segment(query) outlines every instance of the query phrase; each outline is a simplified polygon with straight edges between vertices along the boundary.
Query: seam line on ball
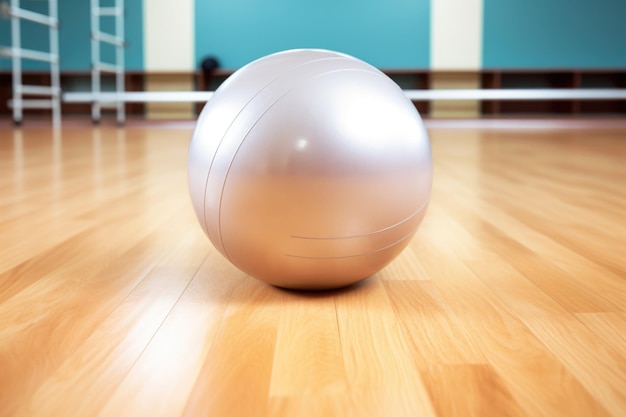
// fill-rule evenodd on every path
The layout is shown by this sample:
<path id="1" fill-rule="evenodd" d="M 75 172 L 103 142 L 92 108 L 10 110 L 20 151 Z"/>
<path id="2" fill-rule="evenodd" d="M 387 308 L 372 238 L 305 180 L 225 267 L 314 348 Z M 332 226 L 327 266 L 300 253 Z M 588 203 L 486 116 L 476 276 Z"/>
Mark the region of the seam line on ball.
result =
<path id="1" fill-rule="evenodd" d="M 385 232 L 392 229 L 397 227 L 409 221 L 414 217 L 423 211 L 428 204 L 430 200 L 430 194 L 425 203 L 417 209 L 411 214 L 409 216 L 393 225 L 374 231 L 357 235 L 329 237 L 302 236 L 295 235 L 289 236 L 294 239 L 311 240 L 337 240 L 357 238 L 369 236 Z"/>
<path id="2" fill-rule="evenodd" d="M 291 254 L 283 254 L 288 257 L 306 259 L 341 259 L 357 257 L 364 256 L 383 251 L 398 244 L 399 243 L 411 237 L 416 231 L 420 227 L 418 226 L 414 227 L 410 232 L 401 238 L 381 248 L 366 252 L 358 254 L 339 256 L 316 257 L 312 256 L 307 256 Z"/>

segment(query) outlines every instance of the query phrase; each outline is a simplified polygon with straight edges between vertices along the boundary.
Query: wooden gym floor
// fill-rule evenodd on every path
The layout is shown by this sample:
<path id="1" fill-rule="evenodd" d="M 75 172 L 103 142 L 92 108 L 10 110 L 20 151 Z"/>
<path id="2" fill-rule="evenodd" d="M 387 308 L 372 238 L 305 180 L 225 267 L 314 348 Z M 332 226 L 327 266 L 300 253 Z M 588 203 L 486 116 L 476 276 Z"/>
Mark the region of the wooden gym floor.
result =
<path id="1" fill-rule="evenodd" d="M 495 123 L 495 128 L 469 124 L 454 129 L 438 121 L 429 124 L 435 163 L 434 194 L 425 220 L 409 248 L 383 271 L 350 288 L 334 292 L 304 293 L 281 290 L 256 281 L 233 268 L 210 246 L 193 215 L 186 189 L 186 154 L 193 124 L 130 124 L 124 128 L 67 122 L 61 132 L 29 122 L 15 130 L 7 122 L 0 126 L 0 416 L 475 416 L 626 416 L 626 123 L 563 124 L 562 128 L 549 122 Z"/>

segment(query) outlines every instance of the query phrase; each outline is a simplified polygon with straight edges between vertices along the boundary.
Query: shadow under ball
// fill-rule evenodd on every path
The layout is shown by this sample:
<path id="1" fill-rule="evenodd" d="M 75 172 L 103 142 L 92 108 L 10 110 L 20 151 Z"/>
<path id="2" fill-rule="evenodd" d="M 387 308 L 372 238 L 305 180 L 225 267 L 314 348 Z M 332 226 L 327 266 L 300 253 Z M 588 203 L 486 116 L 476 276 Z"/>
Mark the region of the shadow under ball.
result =
<path id="1" fill-rule="evenodd" d="M 244 66 L 225 81 L 206 104 L 198 120 L 189 149 L 188 177 L 191 200 L 200 223 L 214 246 L 234 265 L 249 275 L 276 286 L 297 289 L 328 289 L 346 286 L 368 277 L 380 270 L 391 261 L 407 246 L 422 220 L 430 196 L 432 180 L 432 160 L 427 132 L 415 107 L 396 84 L 376 68 L 352 57 L 331 51 L 302 49 L 272 54 Z"/>

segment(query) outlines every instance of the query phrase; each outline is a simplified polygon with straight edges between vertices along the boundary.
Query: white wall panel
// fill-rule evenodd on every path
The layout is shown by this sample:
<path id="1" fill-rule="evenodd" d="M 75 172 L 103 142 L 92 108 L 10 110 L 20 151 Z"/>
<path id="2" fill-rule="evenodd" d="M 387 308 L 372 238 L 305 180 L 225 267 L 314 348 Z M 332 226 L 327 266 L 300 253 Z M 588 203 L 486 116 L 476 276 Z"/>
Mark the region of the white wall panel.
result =
<path id="1" fill-rule="evenodd" d="M 144 66 L 146 71 L 186 71 L 194 69 L 194 0 L 143 0 L 144 14 Z"/>
<path id="2" fill-rule="evenodd" d="M 475 70 L 480 68 L 482 63 L 482 32 L 483 10 L 483 0 L 431 0 L 431 68 L 435 70 Z"/>

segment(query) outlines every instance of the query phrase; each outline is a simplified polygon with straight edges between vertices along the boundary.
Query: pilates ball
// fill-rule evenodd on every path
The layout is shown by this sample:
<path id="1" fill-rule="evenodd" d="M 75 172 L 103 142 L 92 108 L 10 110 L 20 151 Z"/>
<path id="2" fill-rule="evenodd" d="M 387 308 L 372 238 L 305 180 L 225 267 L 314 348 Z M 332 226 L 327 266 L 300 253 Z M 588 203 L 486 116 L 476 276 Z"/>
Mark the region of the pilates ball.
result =
<path id="1" fill-rule="evenodd" d="M 276 53 L 257 60 L 239 69 L 219 87 L 200 114 L 190 145 L 188 164 L 189 191 L 195 212 L 202 227 L 217 250 L 244 273 L 276 286 L 295 289 L 328 289 L 346 286 L 368 277 L 380 270 L 397 256 L 408 244 L 422 220 L 431 193 L 432 165 L 428 136 L 419 114 L 397 85 L 377 69 L 355 58 L 331 51 L 302 49 Z"/>

